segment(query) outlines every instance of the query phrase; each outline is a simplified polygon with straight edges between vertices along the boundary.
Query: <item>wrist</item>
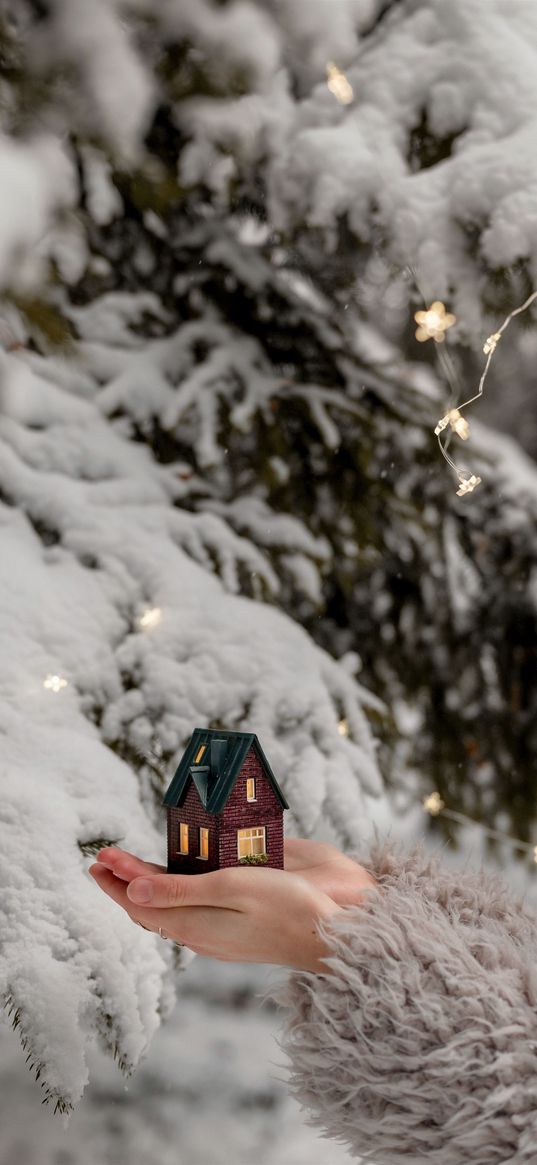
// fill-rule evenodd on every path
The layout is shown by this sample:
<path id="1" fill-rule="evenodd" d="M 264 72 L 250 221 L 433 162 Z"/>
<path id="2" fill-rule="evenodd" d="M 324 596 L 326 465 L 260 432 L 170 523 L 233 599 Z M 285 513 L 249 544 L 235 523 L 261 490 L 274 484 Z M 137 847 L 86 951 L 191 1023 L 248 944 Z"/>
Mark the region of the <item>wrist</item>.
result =
<path id="1" fill-rule="evenodd" d="M 317 928 L 320 921 L 324 926 L 332 917 L 341 912 L 342 907 L 336 907 L 329 914 L 325 914 L 317 920 L 317 925 L 314 920 L 310 928 L 309 941 L 302 950 L 298 965 L 293 969 L 304 970 L 315 973 L 330 973 L 330 968 L 324 960 L 333 954 L 332 948 Z"/>

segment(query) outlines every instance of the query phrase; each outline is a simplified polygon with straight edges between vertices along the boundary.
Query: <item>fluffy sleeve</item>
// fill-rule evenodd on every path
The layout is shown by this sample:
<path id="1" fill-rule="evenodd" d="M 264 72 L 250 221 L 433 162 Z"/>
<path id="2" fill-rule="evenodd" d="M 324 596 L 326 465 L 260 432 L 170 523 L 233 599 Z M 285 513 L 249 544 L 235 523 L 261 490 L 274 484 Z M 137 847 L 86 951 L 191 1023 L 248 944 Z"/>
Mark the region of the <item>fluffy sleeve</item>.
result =
<path id="1" fill-rule="evenodd" d="M 378 880 L 376 888 L 365 891 L 362 905 L 347 907 L 318 928 L 330 949 L 326 973 L 293 972 L 272 997 L 288 1010 L 279 1043 L 291 1061 L 290 1091 L 308 1113 L 307 1122 L 346 1146 L 353 1157 L 385 1165 L 537 1165 L 537 921 L 520 900 L 513 899 L 497 874 L 443 868 L 440 857 L 427 851 L 421 842 L 408 853 L 397 843 L 376 837 L 369 855 L 350 854 Z"/>

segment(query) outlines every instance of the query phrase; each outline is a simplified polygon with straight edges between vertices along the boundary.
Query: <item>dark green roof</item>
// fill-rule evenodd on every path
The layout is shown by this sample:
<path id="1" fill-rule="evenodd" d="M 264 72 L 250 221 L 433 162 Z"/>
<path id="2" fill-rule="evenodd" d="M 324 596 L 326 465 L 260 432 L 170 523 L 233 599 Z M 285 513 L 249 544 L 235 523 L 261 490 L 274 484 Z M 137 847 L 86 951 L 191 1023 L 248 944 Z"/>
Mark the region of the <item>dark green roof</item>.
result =
<path id="1" fill-rule="evenodd" d="M 198 728 L 194 731 L 164 798 L 163 805 L 169 807 L 178 807 L 186 793 L 190 779 L 194 782 L 203 805 L 208 812 L 215 813 L 223 811 L 249 750 L 253 745 L 261 761 L 265 773 L 284 809 L 289 808 L 260 744 L 256 734 Z M 195 759 L 202 745 L 206 745 L 205 754 L 200 758 L 201 764 L 195 765 Z"/>

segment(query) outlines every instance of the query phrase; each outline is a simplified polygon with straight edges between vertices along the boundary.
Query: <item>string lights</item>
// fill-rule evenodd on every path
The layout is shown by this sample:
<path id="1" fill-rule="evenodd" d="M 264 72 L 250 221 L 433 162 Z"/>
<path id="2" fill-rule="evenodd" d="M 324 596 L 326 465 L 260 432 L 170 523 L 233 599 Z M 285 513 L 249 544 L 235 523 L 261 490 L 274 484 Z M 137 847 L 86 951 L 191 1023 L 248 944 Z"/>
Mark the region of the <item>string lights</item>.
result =
<path id="1" fill-rule="evenodd" d="M 160 608 L 155 607 L 153 608 L 146 608 L 139 619 L 139 625 L 142 629 L 147 630 L 152 629 L 160 623 L 162 619 L 162 612 Z"/>
<path id="2" fill-rule="evenodd" d="M 429 309 L 415 312 L 414 319 L 419 325 L 414 336 L 420 342 L 424 342 L 432 338 L 438 343 L 444 342 L 446 331 L 457 322 L 455 315 L 447 312 L 443 303 L 439 301 L 434 301 Z"/>
<path id="3" fill-rule="evenodd" d="M 470 433 L 468 421 L 461 415 L 463 410 L 482 396 L 492 358 L 503 333 L 513 318 L 527 309 L 537 297 L 537 290 L 529 296 L 523 304 L 510 312 L 498 330 L 488 337 L 482 347 L 487 359 L 476 393 L 457 407 L 449 409 L 443 417 L 438 421 L 434 431 L 444 458 L 457 475 L 458 481 L 457 496 L 461 497 L 474 491 L 482 480 L 480 476 L 468 473 L 460 468 L 447 452 L 447 445 L 452 433 L 466 442 Z M 416 312 L 414 317 L 419 326 L 415 337 L 421 342 L 431 338 L 440 343 L 444 341 L 446 331 L 456 321 L 456 317 L 446 311 L 445 306 L 439 301 L 435 301 L 427 311 Z"/>
<path id="4" fill-rule="evenodd" d="M 43 682 L 43 687 L 55 693 L 58 693 L 68 686 L 68 681 L 63 677 L 56 674 L 48 674 Z"/>
<path id="5" fill-rule="evenodd" d="M 501 831 L 488 829 L 479 822 L 473 820 L 465 815 L 455 811 L 447 809 L 439 793 L 435 791 L 424 798 L 422 804 L 424 809 L 432 816 L 442 815 L 462 824 L 478 825 L 488 836 L 501 840 L 509 842 L 515 849 L 519 849 L 532 854 L 533 863 L 537 865 L 537 845 L 520 841 Z"/>
<path id="6" fill-rule="evenodd" d="M 353 101 L 354 95 L 353 88 L 344 73 L 332 62 L 328 62 L 326 68 L 328 89 L 340 104 L 347 105 Z"/>

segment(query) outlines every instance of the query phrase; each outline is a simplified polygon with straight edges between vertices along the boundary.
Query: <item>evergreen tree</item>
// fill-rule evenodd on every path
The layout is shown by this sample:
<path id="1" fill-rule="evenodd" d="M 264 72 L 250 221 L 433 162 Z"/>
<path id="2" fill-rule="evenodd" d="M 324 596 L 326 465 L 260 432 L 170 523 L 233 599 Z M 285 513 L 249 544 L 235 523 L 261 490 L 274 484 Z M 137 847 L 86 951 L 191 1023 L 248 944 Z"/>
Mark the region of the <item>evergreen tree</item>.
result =
<path id="1" fill-rule="evenodd" d="M 6 553 L 7 649 L 13 660 L 3 728 L 17 841 L 3 851 L 15 863 L 24 819 L 26 849 L 44 859 L 57 835 L 57 858 L 42 886 L 42 910 L 61 920 L 61 953 L 52 957 L 48 928 L 36 927 L 34 966 L 18 955 L 15 916 L 29 886 L 24 882 L 9 914 L 8 1001 L 52 1099 L 66 1107 L 83 1089 L 85 1042 L 95 1024 L 125 1066 L 135 1063 L 168 1001 L 159 949 L 147 983 L 147 946 L 125 928 L 102 967 L 94 952 L 102 915 L 80 880 L 75 903 L 86 919 L 67 918 L 58 868 L 80 878 L 83 854 L 106 838 L 156 846 L 163 778 L 195 723 L 254 725 L 285 780 L 299 831 L 310 834 L 326 817 L 342 844 L 356 844 L 364 805 L 359 792 L 379 793 L 380 782 L 364 706 L 380 740 L 385 778 L 413 798 L 436 787 L 449 803 L 489 822 L 502 810 L 519 837 L 528 838 L 534 797 L 527 767 L 535 750 L 535 472 L 514 445 L 476 425 L 468 461 L 485 482 L 471 498 L 458 499 L 431 432 L 449 403 L 447 387 L 413 337 L 412 310 L 424 306 L 406 268 L 413 267 L 432 298 L 444 297 L 458 317 L 454 343 L 479 344 L 532 285 L 534 252 L 530 211 L 534 164 L 527 154 L 529 70 L 513 73 L 504 56 L 504 38 L 528 62 L 537 48 L 537 22 L 519 10 L 508 33 L 500 0 L 484 24 L 481 0 L 405 4 L 355 0 L 212 4 L 205 0 L 122 3 L 29 2 L 0 4 L 3 69 L 2 212 L 0 218 L 5 356 L 0 443 L 0 485 Z M 38 753 L 55 794 L 46 822 L 33 823 Z M 335 59 L 351 87 L 340 99 L 326 84 L 326 66 Z M 62 1019 L 66 990 L 76 985 L 83 1028 Z M 80 810 L 69 820 L 54 807 L 69 791 Z M 69 676 L 65 693 L 41 686 L 46 673 Z M 142 623 L 145 608 L 163 612 L 162 627 Z M 36 998 L 35 977 L 58 988 Z M 71 950 L 84 954 L 75 971 Z"/>

